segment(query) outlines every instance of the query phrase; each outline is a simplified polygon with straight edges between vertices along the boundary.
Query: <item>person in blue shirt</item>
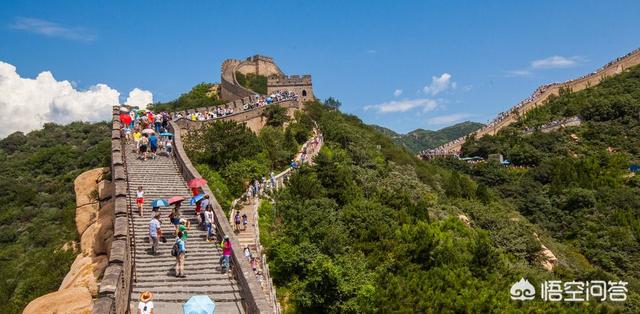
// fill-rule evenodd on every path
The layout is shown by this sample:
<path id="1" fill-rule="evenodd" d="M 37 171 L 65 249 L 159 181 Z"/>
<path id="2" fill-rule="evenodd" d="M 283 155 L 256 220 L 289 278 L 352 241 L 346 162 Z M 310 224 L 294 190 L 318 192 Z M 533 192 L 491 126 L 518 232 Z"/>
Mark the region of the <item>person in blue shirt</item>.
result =
<path id="1" fill-rule="evenodd" d="M 158 137 L 155 135 L 157 134 L 151 134 L 149 138 L 149 141 L 150 149 L 152 153 L 152 159 L 154 159 L 156 158 L 156 154 L 158 147 Z"/>
<path id="2" fill-rule="evenodd" d="M 176 243 L 178 247 L 178 253 L 176 257 L 176 264 L 175 269 L 176 277 L 177 277 L 183 278 L 187 276 L 184 273 L 184 263 L 186 252 L 185 241 L 181 238 L 183 237 L 183 233 L 182 232 L 178 232 L 178 234 L 176 238 Z"/>

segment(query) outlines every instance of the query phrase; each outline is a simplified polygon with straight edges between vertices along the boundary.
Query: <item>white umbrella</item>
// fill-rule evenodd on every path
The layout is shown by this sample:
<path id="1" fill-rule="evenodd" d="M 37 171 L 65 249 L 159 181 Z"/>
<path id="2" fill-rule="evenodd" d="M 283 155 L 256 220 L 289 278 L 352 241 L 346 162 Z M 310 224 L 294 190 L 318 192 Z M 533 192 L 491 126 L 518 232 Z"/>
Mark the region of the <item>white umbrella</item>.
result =
<path id="1" fill-rule="evenodd" d="M 120 109 L 118 109 L 122 112 L 126 112 L 125 113 L 129 112 L 129 108 L 125 107 L 120 107 Z"/>
<path id="2" fill-rule="evenodd" d="M 156 132 L 152 129 L 145 129 L 140 133 L 145 134 L 153 134 Z"/>

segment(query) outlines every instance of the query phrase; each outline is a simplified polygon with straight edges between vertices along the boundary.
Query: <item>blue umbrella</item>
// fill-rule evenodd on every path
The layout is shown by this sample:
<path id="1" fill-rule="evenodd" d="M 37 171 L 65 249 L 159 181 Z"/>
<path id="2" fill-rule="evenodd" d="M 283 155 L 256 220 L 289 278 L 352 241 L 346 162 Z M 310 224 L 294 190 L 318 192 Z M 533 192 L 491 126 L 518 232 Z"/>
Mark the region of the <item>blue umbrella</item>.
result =
<path id="1" fill-rule="evenodd" d="M 162 132 L 164 133 L 160 133 L 160 136 L 173 136 L 173 133 L 167 132 Z"/>
<path id="2" fill-rule="evenodd" d="M 206 295 L 195 295 L 190 298 L 183 306 L 183 314 L 210 314 L 214 313 L 215 305 L 213 301 Z"/>
<path id="3" fill-rule="evenodd" d="M 169 204 L 167 200 L 162 199 L 152 200 L 152 207 L 162 207 L 169 206 Z"/>
<path id="4" fill-rule="evenodd" d="M 190 203 L 190 205 L 194 205 L 197 202 L 204 198 L 205 194 L 201 193 L 202 194 L 199 194 L 191 198 Z"/>

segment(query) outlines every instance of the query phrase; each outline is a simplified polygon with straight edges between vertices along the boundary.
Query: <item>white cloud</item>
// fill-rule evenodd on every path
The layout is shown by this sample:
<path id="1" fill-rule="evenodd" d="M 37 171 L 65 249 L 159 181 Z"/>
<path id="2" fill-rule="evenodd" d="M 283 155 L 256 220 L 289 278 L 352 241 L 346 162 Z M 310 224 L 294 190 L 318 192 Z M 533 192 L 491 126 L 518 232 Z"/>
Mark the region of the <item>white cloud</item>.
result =
<path id="1" fill-rule="evenodd" d="M 393 94 L 396 97 L 400 97 L 398 96 L 402 95 L 403 91 L 402 89 L 396 89 Z"/>
<path id="2" fill-rule="evenodd" d="M 531 71 L 527 70 L 509 70 L 511 71 L 506 71 L 507 77 L 513 77 L 524 76 L 528 76 L 532 74 Z"/>
<path id="3" fill-rule="evenodd" d="M 366 50 L 366 53 L 369 54 L 376 54 L 377 52 L 377 50 L 373 49 L 370 49 Z"/>
<path id="4" fill-rule="evenodd" d="M 96 39 L 96 36 L 93 31 L 82 27 L 67 27 L 56 23 L 41 19 L 24 17 L 17 17 L 10 26 L 10 28 L 43 35 L 50 37 L 55 37 L 86 42 L 90 42 Z"/>
<path id="5" fill-rule="evenodd" d="M 434 110 L 438 107 L 438 102 L 434 100 L 430 99 L 423 98 L 421 99 L 407 99 L 399 101 L 391 101 L 376 105 L 369 105 L 364 107 L 365 112 L 371 109 L 376 110 L 381 113 L 404 112 L 411 110 L 415 108 L 422 108 L 422 112 L 426 112 Z"/>
<path id="6" fill-rule="evenodd" d="M 456 113 L 454 114 L 446 115 L 434 117 L 427 120 L 428 124 L 431 125 L 439 125 L 450 124 L 455 122 L 459 122 L 463 120 L 472 116 L 474 116 L 472 114 L 464 113 Z"/>
<path id="7" fill-rule="evenodd" d="M 135 106 L 142 108 L 146 108 L 147 104 L 153 103 L 153 95 L 150 91 L 142 90 L 138 88 L 134 88 L 134 89 L 130 91 L 128 97 L 125 102 L 126 105 Z"/>
<path id="8" fill-rule="evenodd" d="M 451 75 L 448 73 L 443 73 L 440 77 L 432 76 L 432 80 L 431 84 L 424 87 L 423 90 L 424 93 L 427 94 L 435 95 L 449 89 L 456 89 L 456 83 L 451 80 Z"/>
<path id="9" fill-rule="evenodd" d="M 533 60 L 527 68 L 505 71 L 505 77 L 520 77 L 533 75 L 534 71 L 547 69 L 551 69 L 568 68 L 576 66 L 580 63 L 585 61 L 585 58 L 578 56 L 566 57 L 555 55 L 543 59 Z"/>
<path id="10" fill-rule="evenodd" d="M 577 57 L 571 57 L 569 58 L 561 56 L 556 55 L 543 59 L 535 60 L 531 62 L 531 69 L 543 69 L 564 68 L 572 67 L 578 64 L 579 58 Z"/>
<path id="11" fill-rule="evenodd" d="M 99 121 L 111 119 L 112 106 L 119 104 L 119 92 L 104 84 L 98 84 L 91 87 L 87 90 L 78 90 L 68 81 L 57 81 L 49 71 L 42 72 L 34 79 L 21 77 L 16 71 L 16 66 L 0 61 L 0 113 L 0 138 L 16 131 L 27 132 L 41 127 L 44 123 L 51 122 L 64 124 L 74 121 Z"/>

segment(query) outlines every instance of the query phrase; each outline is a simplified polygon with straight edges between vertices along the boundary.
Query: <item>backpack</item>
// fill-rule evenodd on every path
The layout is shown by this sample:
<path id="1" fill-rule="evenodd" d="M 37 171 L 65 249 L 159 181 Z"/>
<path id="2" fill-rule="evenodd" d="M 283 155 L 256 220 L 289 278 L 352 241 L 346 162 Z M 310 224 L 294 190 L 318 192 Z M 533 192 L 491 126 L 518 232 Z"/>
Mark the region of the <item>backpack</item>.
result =
<path id="1" fill-rule="evenodd" d="M 177 241 L 172 247 L 171 252 L 171 256 L 177 257 L 179 252 L 179 248 L 178 243 Z"/>

